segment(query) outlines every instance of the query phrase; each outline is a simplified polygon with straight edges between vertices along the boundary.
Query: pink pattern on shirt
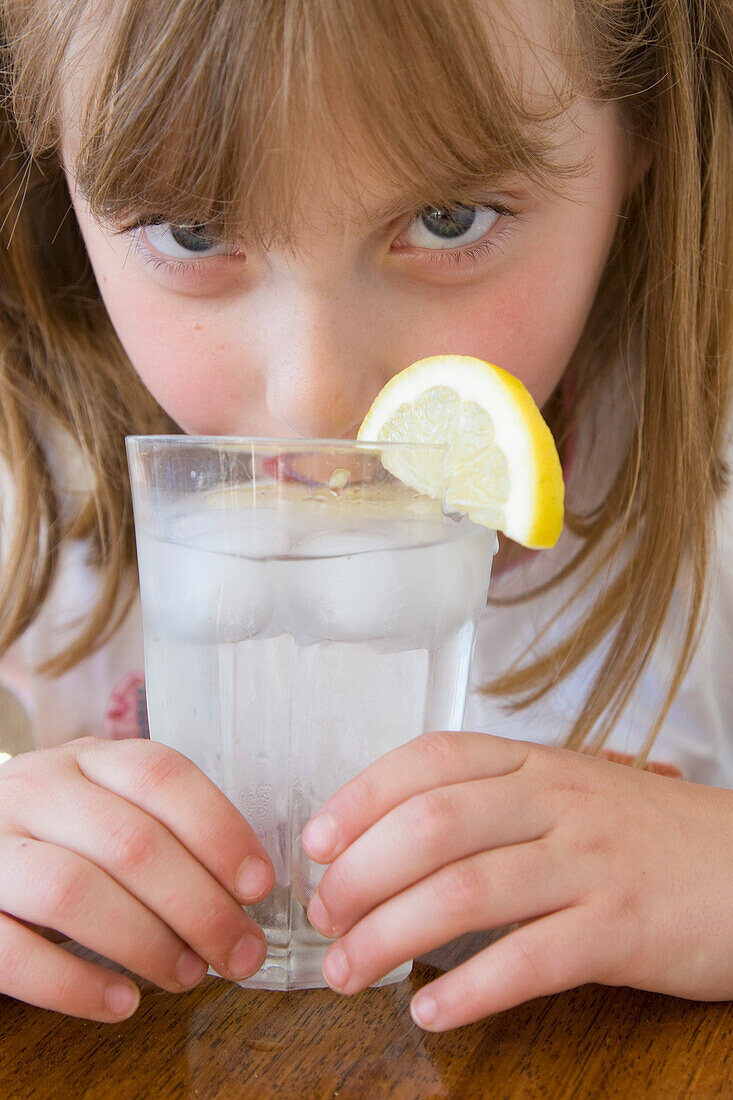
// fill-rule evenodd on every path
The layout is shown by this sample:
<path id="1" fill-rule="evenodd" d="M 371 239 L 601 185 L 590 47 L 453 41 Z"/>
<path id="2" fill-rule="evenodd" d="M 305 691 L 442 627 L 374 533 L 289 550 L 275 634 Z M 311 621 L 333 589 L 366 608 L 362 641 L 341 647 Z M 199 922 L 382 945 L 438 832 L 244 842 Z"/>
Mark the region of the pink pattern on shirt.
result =
<path id="1" fill-rule="evenodd" d="M 140 672 L 133 672 L 126 675 L 115 687 L 110 697 L 104 717 L 104 735 L 110 739 L 149 738 L 144 674 Z"/>

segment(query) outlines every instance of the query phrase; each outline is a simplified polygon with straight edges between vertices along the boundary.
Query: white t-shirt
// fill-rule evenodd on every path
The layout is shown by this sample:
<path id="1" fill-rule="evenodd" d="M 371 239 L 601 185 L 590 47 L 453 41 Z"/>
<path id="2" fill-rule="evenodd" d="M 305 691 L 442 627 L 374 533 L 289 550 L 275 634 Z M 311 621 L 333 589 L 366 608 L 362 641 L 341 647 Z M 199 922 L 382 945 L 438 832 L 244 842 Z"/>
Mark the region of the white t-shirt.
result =
<path id="1" fill-rule="evenodd" d="M 95 601 L 98 579 L 86 562 L 86 547 L 79 542 L 64 546 L 55 584 L 37 619 L 0 662 L 0 681 L 21 701 L 28 715 L 32 741 L 36 746 L 52 746 L 83 735 L 117 737 L 145 735 L 142 623 L 138 600 L 123 625 L 105 646 L 57 679 L 46 678 L 33 673 L 34 666 L 57 652 Z M 719 510 L 719 541 L 711 577 L 710 608 L 699 647 L 654 748 L 652 758 L 679 767 L 686 778 L 733 788 L 733 679 L 729 672 L 733 621 L 733 494 L 729 494 Z M 558 745 L 568 733 L 571 720 L 599 668 L 602 654 L 596 651 L 537 704 L 514 713 L 499 700 L 481 692 L 481 686 L 519 660 L 577 581 L 524 602 L 487 606 L 479 624 L 464 728 Z M 674 607 L 663 637 L 607 747 L 633 754 L 640 748 L 667 688 L 676 639 Z M 554 550 L 541 552 L 514 569 L 492 580 L 490 595 L 506 599 L 530 590 L 553 574 L 574 550 L 574 537 L 565 531 Z M 601 439 L 604 428 L 601 422 L 586 434 L 595 444 L 584 449 L 579 441 L 568 487 L 575 486 L 574 503 L 583 502 L 584 487 L 592 486 L 586 501 L 601 493 L 614 465 L 607 460 L 620 439 Z M 83 471 L 58 456 L 67 445 L 57 439 L 53 445 L 70 487 L 84 483 Z M 562 636 L 576 610 L 563 615 L 552 626 L 538 649 Z M 598 582 L 579 610 L 597 597 Z M 4 502 L 7 506 L 11 489 L 6 480 Z"/>

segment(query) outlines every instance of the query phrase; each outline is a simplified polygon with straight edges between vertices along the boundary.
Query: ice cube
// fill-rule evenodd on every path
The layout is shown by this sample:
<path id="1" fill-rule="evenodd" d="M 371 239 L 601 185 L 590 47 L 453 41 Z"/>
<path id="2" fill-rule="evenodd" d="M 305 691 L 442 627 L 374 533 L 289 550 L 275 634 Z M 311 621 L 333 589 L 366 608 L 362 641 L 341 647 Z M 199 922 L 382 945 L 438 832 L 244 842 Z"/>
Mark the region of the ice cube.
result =
<path id="1" fill-rule="evenodd" d="M 304 541 L 300 551 L 308 550 L 309 557 L 286 563 L 287 573 L 279 586 L 280 621 L 300 644 L 325 641 L 372 643 L 384 651 L 434 647 L 439 638 L 459 628 L 466 619 L 473 594 L 466 571 L 465 538 L 399 549 L 394 548 L 394 532 L 362 531 L 332 532 Z M 391 537 L 392 545 L 384 547 Z"/>
<path id="2" fill-rule="evenodd" d="M 138 542 L 142 607 L 146 623 L 167 640 L 199 643 L 236 642 L 256 635 L 277 632 L 272 620 L 273 598 L 267 563 L 229 553 L 220 553 L 143 536 Z"/>
<path id="3" fill-rule="evenodd" d="M 260 559 L 278 557 L 287 553 L 290 548 L 290 535 L 286 525 L 285 517 L 274 509 L 258 508 L 252 510 L 252 516 L 234 516 L 229 543 L 234 551 L 250 558 Z"/>
<path id="4" fill-rule="evenodd" d="M 376 525 L 372 526 L 363 525 L 331 530 L 321 531 L 317 533 L 304 535 L 299 541 L 297 547 L 298 556 L 317 559 L 340 557 L 389 549 L 399 546 L 399 542 L 390 529 Z"/>
<path id="5" fill-rule="evenodd" d="M 290 548 L 290 538 L 286 517 L 275 508 L 262 506 L 254 507 L 243 506 L 229 510 L 217 509 L 201 511 L 183 518 L 171 532 L 172 541 L 214 552 L 227 553 L 254 559 L 277 557 L 287 553 Z"/>

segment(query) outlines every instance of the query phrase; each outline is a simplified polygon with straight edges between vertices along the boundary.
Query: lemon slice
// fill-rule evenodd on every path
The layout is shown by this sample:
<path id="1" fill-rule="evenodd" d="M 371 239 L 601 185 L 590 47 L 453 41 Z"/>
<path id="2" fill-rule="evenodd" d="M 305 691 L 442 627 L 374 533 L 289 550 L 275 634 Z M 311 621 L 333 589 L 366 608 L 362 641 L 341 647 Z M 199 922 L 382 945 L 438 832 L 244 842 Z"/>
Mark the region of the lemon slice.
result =
<path id="1" fill-rule="evenodd" d="M 386 441 L 449 445 L 447 463 L 440 453 L 418 450 L 409 458 L 404 451 L 386 449 L 381 459 L 386 468 L 403 482 L 435 499 L 442 499 L 445 509 L 466 513 L 475 522 L 494 529 L 527 547 L 543 548 L 555 545 L 563 525 L 564 481 L 553 436 L 524 384 L 506 371 L 476 358 L 463 356 L 435 356 L 418 361 L 394 376 L 378 394 L 359 429 L 357 439 L 375 442 Z"/>

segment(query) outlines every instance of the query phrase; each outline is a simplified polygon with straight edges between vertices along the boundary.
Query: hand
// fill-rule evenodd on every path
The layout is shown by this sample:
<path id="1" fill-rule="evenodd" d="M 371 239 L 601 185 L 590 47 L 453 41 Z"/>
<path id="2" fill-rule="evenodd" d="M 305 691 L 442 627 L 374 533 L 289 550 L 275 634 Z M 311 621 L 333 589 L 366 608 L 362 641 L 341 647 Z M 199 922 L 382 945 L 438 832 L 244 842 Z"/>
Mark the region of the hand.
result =
<path id="1" fill-rule="evenodd" d="M 444 1031 L 528 1000 L 588 982 L 630 986 L 698 999 L 733 998 L 733 792 L 704 787 L 566 751 L 474 733 L 427 734 L 383 757 L 334 795 L 304 829 L 303 844 L 311 859 L 330 864 L 308 908 L 309 921 L 324 935 L 339 938 L 326 954 L 323 973 L 334 990 L 355 994 L 411 957 L 419 956 L 469 931 L 521 925 L 417 993 L 411 1005 L 414 1021 L 430 1031 Z"/>
<path id="2" fill-rule="evenodd" d="M 58 748 L 24 754 L 0 765 L 0 993 L 72 1015 L 111 1023 L 132 1015 L 140 999 L 137 987 L 125 977 L 80 958 L 49 942 L 29 925 L 54 929 L 173 993 L 192 987 L 203 977 L 209 963 L 223 976 L 240 980 L 258 969 L 265 955 L 264 935 L 240 905 L 261 900 L 274 884 L 273 868 L 259 840 L 233 805 L 187 758 L 161 745 L 141 740 L 107 742 L 85 737 Z"/>

